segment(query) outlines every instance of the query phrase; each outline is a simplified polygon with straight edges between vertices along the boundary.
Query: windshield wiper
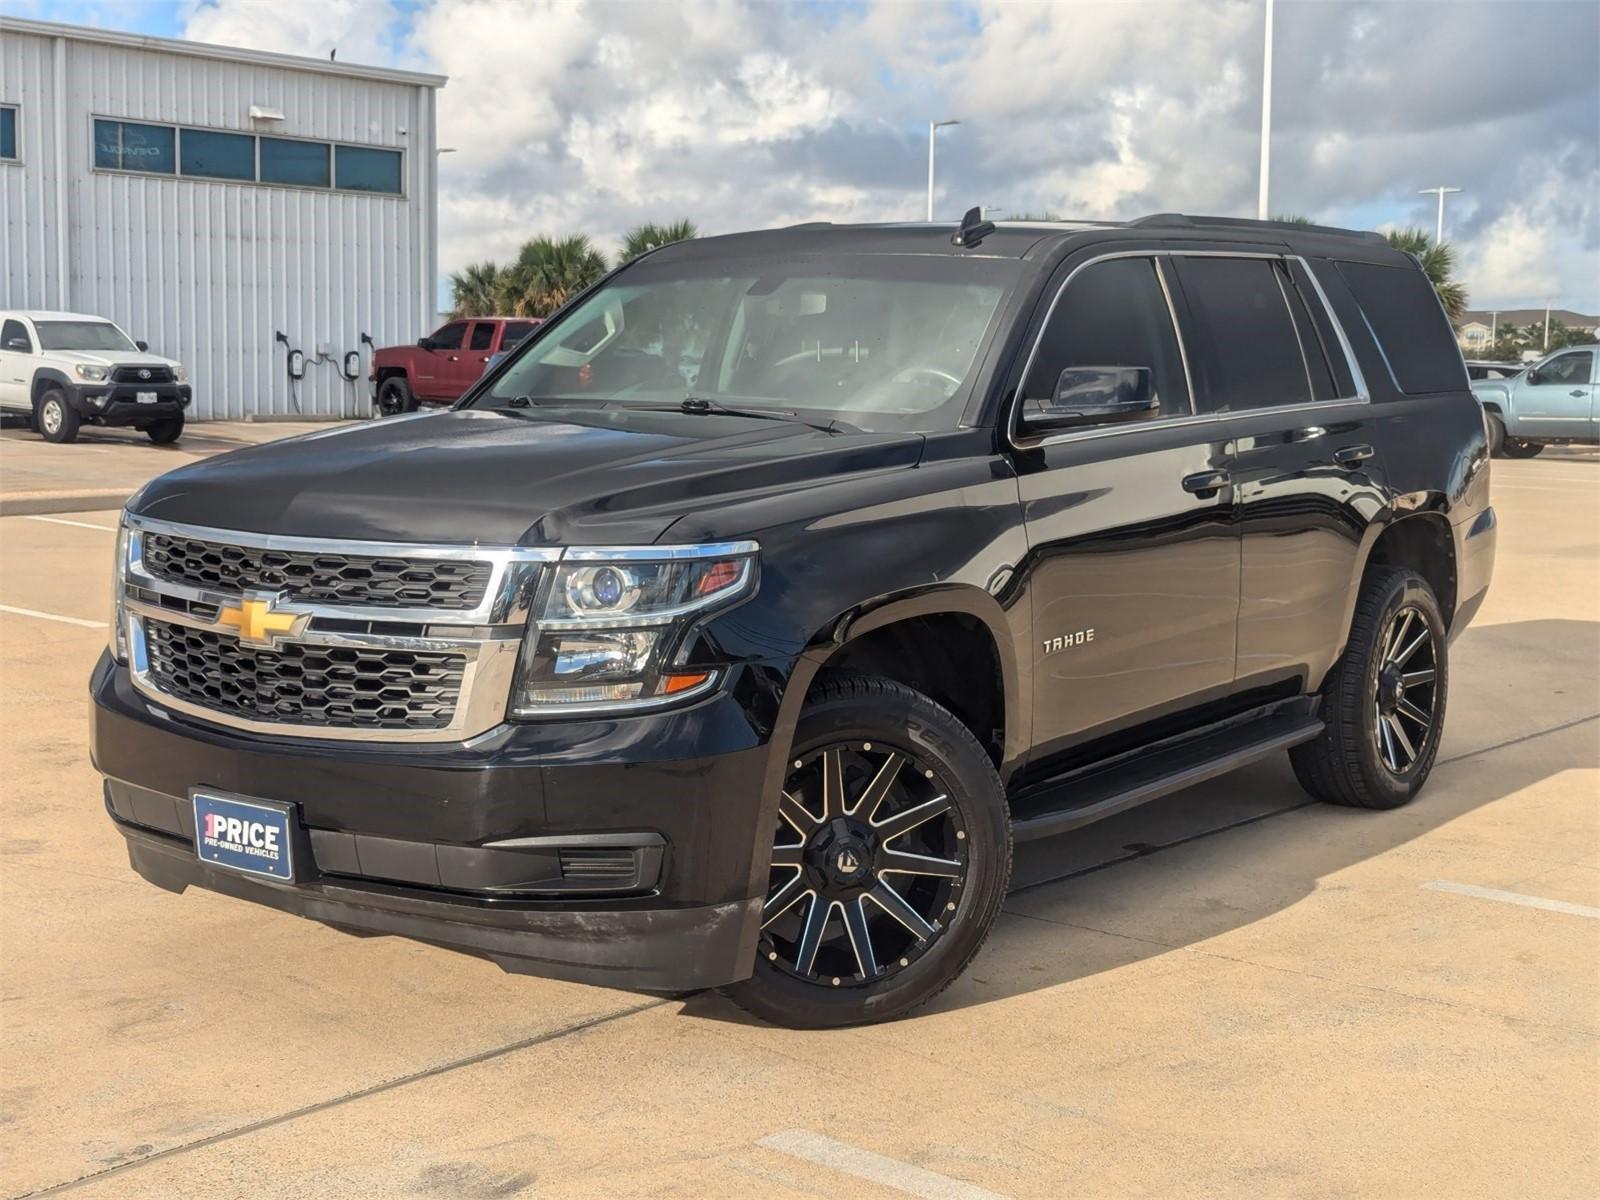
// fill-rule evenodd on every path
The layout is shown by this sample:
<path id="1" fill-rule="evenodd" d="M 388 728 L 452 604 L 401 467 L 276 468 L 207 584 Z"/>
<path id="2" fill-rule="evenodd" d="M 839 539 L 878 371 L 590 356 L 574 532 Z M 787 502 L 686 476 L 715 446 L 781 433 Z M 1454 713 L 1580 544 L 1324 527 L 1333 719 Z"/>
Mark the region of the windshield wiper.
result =
<path id="1" fill-rule="evenodd" d="M 807 419 L 793 411 L 758 407 L 734 407 L 709 398 L 688 395 L 678 407 L 678 411 L 688 414 L 727 415 L 800 423 L 823 432 L 842 431 L 858 432 L 855 427 L 841 421 L 833 420 L 824 422 Z"/>

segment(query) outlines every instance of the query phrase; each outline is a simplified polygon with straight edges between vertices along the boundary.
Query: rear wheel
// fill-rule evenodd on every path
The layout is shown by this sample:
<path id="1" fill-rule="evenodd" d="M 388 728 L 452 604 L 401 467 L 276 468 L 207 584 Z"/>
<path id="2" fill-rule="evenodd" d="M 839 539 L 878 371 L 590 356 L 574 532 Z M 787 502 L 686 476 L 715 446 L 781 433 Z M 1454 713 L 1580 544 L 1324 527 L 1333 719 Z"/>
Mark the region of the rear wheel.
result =
<path id="1" fill-rule="evenodd" d="M 80 426 L 80 416 L 70 405 L 64 392 L 55 387 L 44 392 L 39 402 L 35 424 L 44 440 L 56 443 L 70 443 L 76 439 Z"/>
<path id="2" fill-rule="evenodd" d="M 184 430 L 185 416 L 180 414 L 154 422 L 145 428 L 145 432 L 154 444 L 169 444 L 177 441 Z"/>
<path id="3" fill-rule="evenodd" d="M 892 1019 L 929 1000 L 952 982 L 975 956 L 1000 910 L 1011 871 L 1011 840 L 1003 787 L 988 756 L 968 729 L 930 698 L 891 680 L 853 675 L 835 677 L 814 690 L 802 715 L 772 837 L 771 872 L 754 975 L 725 991 L 738 1004 L 759 1017 L 789 1027 L 828 1028 Z"/>
<path id="4" fill-rule="evenodd" d="M 1402 568 L 1379 568 L 1367 581 L 1358 604 L 1346 650 L 1325 682 L 1322 695 L 1323 732 L 1318 738 L 1291 749 L 1291 762 L 1302 786 L 1316 798 L 1336 804 L 1377 809 L 1395 808 L 1408 802 L 1422 788 L 1435 762 L 1446 709 L 1448 668 L 1445 624 L 1431 588 L 1417 572 Z"/>
<path id="5" fill-rule="evenodd" d="M 1505 426 L 1502 418 L 1490 412 L 1487 416 L 1487 424 L 1491 457 L 1503 457 L 1506 436 Z"/>
<path id="6" fill-rule="evenodd" d="M 1535 457 L 1541 453 L 1545 444 L 1507 436 L 1503 444 L 1503 453 L 1505 457 L 1513 459 L 1526 459 Z"/>
<path id="7" fill-rule="evenodd" d="M 391 376 L 380 384 L 376 403 L 380 416 L 391 416 L 416 411 L 417 403 L 405 376 Z"/>

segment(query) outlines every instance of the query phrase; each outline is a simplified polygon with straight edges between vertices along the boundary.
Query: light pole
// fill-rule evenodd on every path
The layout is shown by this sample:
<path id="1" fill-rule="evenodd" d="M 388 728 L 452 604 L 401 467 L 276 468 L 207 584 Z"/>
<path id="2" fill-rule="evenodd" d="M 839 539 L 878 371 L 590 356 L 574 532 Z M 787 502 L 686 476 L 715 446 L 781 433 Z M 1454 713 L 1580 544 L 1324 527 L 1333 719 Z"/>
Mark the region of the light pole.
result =
<path id="1" fill-rule="evenodd" d="M 1269 188 L 1270 142 L 1272 84 L 1272 55 L 1274 0 L 1265 0 L 1263 80 L 1262 86 L 1259 182 L 1258 205 L 1258 219 L 1265 220 L 1269 218 Z"/>
<path id="2" fill-rule="evenodd" d="M 928 172 L 927 193 L 927 220 L 931 223 L 934 219 L 935 159 L 936 131 L 941 128 L 961 124 L 958 119 L 929 122 Z"/>
<path id="3" fill-rule="evenodd" d="M 1437 194 L 1438 202 L 1437 213 L 1435 246 L 1443 243 L 1444 204 L 1446 194 L 1461 192 L 1462 188 L 1443 186 L 1418 190 L 1420 194 Z"/>

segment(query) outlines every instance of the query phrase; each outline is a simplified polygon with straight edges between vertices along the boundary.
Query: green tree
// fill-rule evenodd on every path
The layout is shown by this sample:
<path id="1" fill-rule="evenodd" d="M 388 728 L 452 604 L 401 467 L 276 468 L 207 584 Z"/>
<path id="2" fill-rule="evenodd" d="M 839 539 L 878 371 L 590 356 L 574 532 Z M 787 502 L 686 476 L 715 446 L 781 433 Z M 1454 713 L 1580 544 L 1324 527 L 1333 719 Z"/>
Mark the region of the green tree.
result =
<path id="1" fill-rule="evenodd" d="M 1386 236 L 1391 246 L 1416 257 L 1433 285 L 1448 316 L 1453 323 L 1459 321 L 1467 303 L 1467 293 L 1464 285 L 1452 278 L 1455 264 L 1455 251 L 1448 243 L 1436 243 L 1424 230 L 1413 228 L 1388 232 Z"/>
<path id="2" fill-rule="evenodd" d="M 499 311 L 504 283 L 501 269 L 492 260 L 466 266 L 462 271 L 450 274 L 452 301 L 451 315 L 458 318 L 496 315 Z"/>
<path id="3" fill-rule="evenodd" d="M 691 221 L 684 219 L 665 225 L 649 222 L 636 226 L 625 235 L 621 256 L 621 262 L 629 262 L 654 249 L 677 242 L 694 239 L 698 236 L 697 229 Z"/>
<path id="4" fill-rule="evenodd" d="M 537 236 L 524 243 L 516 259 L 503 270 L 503 302 L 513 315 L 545 318 L 607 271 L 606 260 L 583 234 L 560 237 Z"/>

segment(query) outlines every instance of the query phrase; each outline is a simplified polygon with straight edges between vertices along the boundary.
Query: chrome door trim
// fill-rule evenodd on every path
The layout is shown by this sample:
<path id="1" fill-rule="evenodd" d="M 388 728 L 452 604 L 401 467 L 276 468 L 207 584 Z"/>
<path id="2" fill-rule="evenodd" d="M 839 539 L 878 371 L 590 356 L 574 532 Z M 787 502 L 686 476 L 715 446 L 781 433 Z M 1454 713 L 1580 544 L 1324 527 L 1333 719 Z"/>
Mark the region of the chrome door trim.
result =
<path id="1" fill-rule="evenodd" d="M 1213 421 L 1226 422 L 1262 416 L 1326 411 L 1330 406 L 1371 404 L 1371 396 L 1347 335 L 1310 263 L 1299 254 L 1219 250 L 1182 250 L 1149 248 L 1134 250 L 1121 250 L 1091 257 L 1073 268 L 1055 291 L 1021 372 L 1010 412 L 1002 415 L 1007 443 L 1014 450 L 1026 452 L 1058 444 L 1146 432 L 1157 428 L 1184 427 Z M 1150 258 L 1156 262 L 1158 276 L 1165 292 L 1166 283 L 1160 258 L 1213 257 L 1262 259 L 1299 262 L 1309 279 L 1343 353 L 1356 391 L 1352 396 L 1287 405 L 1156 419 L 1095 429 L 1075 430 L 1029 440 L 1018 437 L 1016 424 L 1023 400 L 1023 386 L 1034 364 L 1046 330 L 1063 293 L 1082 270 L 1101 262 L 1125 258 Z M 1169 312 L 1188 379 L 1189 361 L 1183 333 L 1168 293 Z M 1189 380 L 1191 409 L 1198 405 L 1193 383 Z"/>

